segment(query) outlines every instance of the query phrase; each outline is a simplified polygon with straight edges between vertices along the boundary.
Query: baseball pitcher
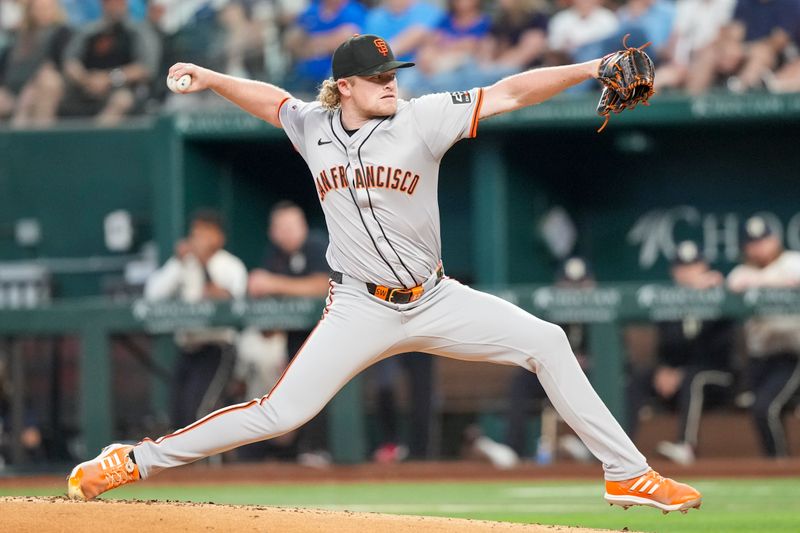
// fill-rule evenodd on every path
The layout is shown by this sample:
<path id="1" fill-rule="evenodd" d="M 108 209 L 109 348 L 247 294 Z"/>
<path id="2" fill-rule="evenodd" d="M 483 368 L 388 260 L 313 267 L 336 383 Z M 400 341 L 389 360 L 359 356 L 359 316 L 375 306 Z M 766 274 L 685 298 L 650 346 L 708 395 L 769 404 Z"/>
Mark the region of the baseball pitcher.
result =
<path id="1" fill-rule="evenodd" d="M 217 411 L 188 426 L 156 440 L 144 439 L 135 446 L 116 444 L 106 447 L 97 458 L 75 466 L 67 482 L 70 497 L 87 500 L 118 486 L 151 477 L 160 471 L 291 431 L 312 418 L 353 377 L 377 361 L 399 353 L 419 351 L 450 358 L 517 365 L 537 374 L 554 407 L 604 466 L 607 502 L 622 506 L 649 505 L 665 512 L 700 507 L 701 494 L 691 487 L 658 475 L 648 464 L 592 388 L 573 355 L 563 329 L 531 315 L 502 299 L 472 289 L 443 274 L 437 195 L 439 163 L 448 149 L 461 139 L 476 137 L 482 119 L 545 101 L 573 85 L 619 71 L 612 66 L 628 57 L 631 49 L 590 62 L 528 71 L 501 80 L 491 86 L 453 93 L 432 94 L 407 101 L 399 99 L 396 71 L 414 64 L 396 60 L 387 42 L 375 35 L 355 35 L 336 49 L 332 62 L 333 77 L 322 84 L 317 101 L 305 103 L 274 85 L 231 77 L 192 64 L 178 63 L 169 69 L 169 78 L 182 81 L 180 92 L 194 92 L 209 89 L 270 124 L 283 129 L 308 166 L 331 236 L 326 258 L 332 271 L 327 301 L 321 319 L 275 386 L 263 397 Z M 616 76 L 614 102 L 635 98 Z"/>

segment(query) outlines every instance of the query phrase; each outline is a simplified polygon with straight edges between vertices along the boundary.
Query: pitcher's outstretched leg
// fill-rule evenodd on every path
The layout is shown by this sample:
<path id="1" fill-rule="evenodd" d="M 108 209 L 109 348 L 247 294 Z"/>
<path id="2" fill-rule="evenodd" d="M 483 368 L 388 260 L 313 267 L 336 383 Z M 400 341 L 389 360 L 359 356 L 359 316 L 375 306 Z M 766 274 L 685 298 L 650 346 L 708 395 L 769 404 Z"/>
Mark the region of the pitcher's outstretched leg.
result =
<path id="1" fill-rule="evenodd" d="M 366 300 L 366 295 L 345 287 L 335 286 L 335 298 L 319 323 L 271 391 L 264 397 L 221 409 L 173 433 L 155 440 L 145 439 L 134 446 L 110 445 L 95 459 L 79 464 L 69 476 L 68 486 L 71 498 L 89 499 L 120 485 L 147 478 L 164 469 L 182 465 L 250 443 L 269 439 L 296 429 L 317 414 L 342 386 L 362 370 L 391 352 L 392 347 L 402 339 L 403 331 L 397 324 L 400 318 L 396 312 Z M 384 335 L 372 335 L 376 331 L 384 331 Z"/>

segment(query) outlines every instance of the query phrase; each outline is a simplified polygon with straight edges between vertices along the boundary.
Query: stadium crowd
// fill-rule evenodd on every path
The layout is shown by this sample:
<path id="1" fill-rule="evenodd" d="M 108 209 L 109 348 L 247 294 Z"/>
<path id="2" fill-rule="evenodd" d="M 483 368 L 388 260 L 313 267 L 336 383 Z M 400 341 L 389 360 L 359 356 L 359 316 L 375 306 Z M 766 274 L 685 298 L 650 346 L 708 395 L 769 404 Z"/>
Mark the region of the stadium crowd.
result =
<path id="1" fill-rule="evenodd" d="M 418 68 L 402 73 L 401 86 L 407 97 L 433 91 L 448 91 L 489 84 L 503 76 L 529 68 L 587 60 L 618 49 L 626 33 L 632 46 L 651 42 L 649 50 L 658 67 L 657 89 L 701 94 L 709 90 L 791 92 L 800 91 L 800 0 L 498 0 L 494 2 L 471 0 L 0 0 L 0 119 L 21 127 L 47 125 L 61 117 L 93 117 L 98 124 L 116 124 L 126 116 L 154 112 L 179 105 L 171 102 L 162 77 L 170 64 L 177 61 L 195 62 L 230 74 L 277 83 L 300 96 L 313 97 L 320 82 L 330 74 L 330 56 L 335 47 L 353 33 L 374 33 L 385 37 L 401 59 L 417 61 Z M 577 87 L 572 93 L 594 90 L 596 83 Z M 206 106 L 215 101 L 195 95 Z"/>

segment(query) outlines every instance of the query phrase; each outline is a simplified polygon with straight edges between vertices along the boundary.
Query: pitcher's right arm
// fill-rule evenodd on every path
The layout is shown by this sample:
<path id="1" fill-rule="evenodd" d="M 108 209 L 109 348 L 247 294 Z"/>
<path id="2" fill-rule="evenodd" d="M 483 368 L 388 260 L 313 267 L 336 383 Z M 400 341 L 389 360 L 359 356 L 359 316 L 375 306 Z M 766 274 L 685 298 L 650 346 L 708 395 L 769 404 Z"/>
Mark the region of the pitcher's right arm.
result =
<path id="1" fill-rule="evenodd" d="M 280 104 L 291 95 L 283 89 L 267 83 L 239 78 L 227 75 L 189 63 L 177 63 L 169 69 L 169 76 L 177 80 L 187 73 L 192 77 L 191 85 L 182 93 L 192 93 L 209 89 L 238 106 L 245 111 L 279 128 L 282 128 L 278 115 Z"/>

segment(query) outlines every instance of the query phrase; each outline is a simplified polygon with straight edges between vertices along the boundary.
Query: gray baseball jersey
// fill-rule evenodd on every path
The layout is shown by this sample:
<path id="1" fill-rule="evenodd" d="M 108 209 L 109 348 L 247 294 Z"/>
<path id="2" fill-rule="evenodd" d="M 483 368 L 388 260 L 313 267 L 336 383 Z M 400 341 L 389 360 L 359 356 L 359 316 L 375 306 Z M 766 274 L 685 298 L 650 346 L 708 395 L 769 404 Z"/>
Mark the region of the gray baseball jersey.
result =
<path id="1" fill-rule="evenodd" d="M 295 99 L 284 100 L 280 108 L 279 117 L 285 131 L 311 171 L 330 235 L 327 259 L 331 268 L 361 280 L 392 287 L 410 287 L 420 284 L 434 272 L 441 258 L 441 240 L 437 197 L 439 165 L 445 152 L 458 140 L 475 136 L 483 89 L 463 92 L 432 94 L 408 101 L 399 101 L 396 115 L 371 120 L 350 137 L 343 128 L 340 109 L 332 113 L 316 102 L 308 103 Z"/>

